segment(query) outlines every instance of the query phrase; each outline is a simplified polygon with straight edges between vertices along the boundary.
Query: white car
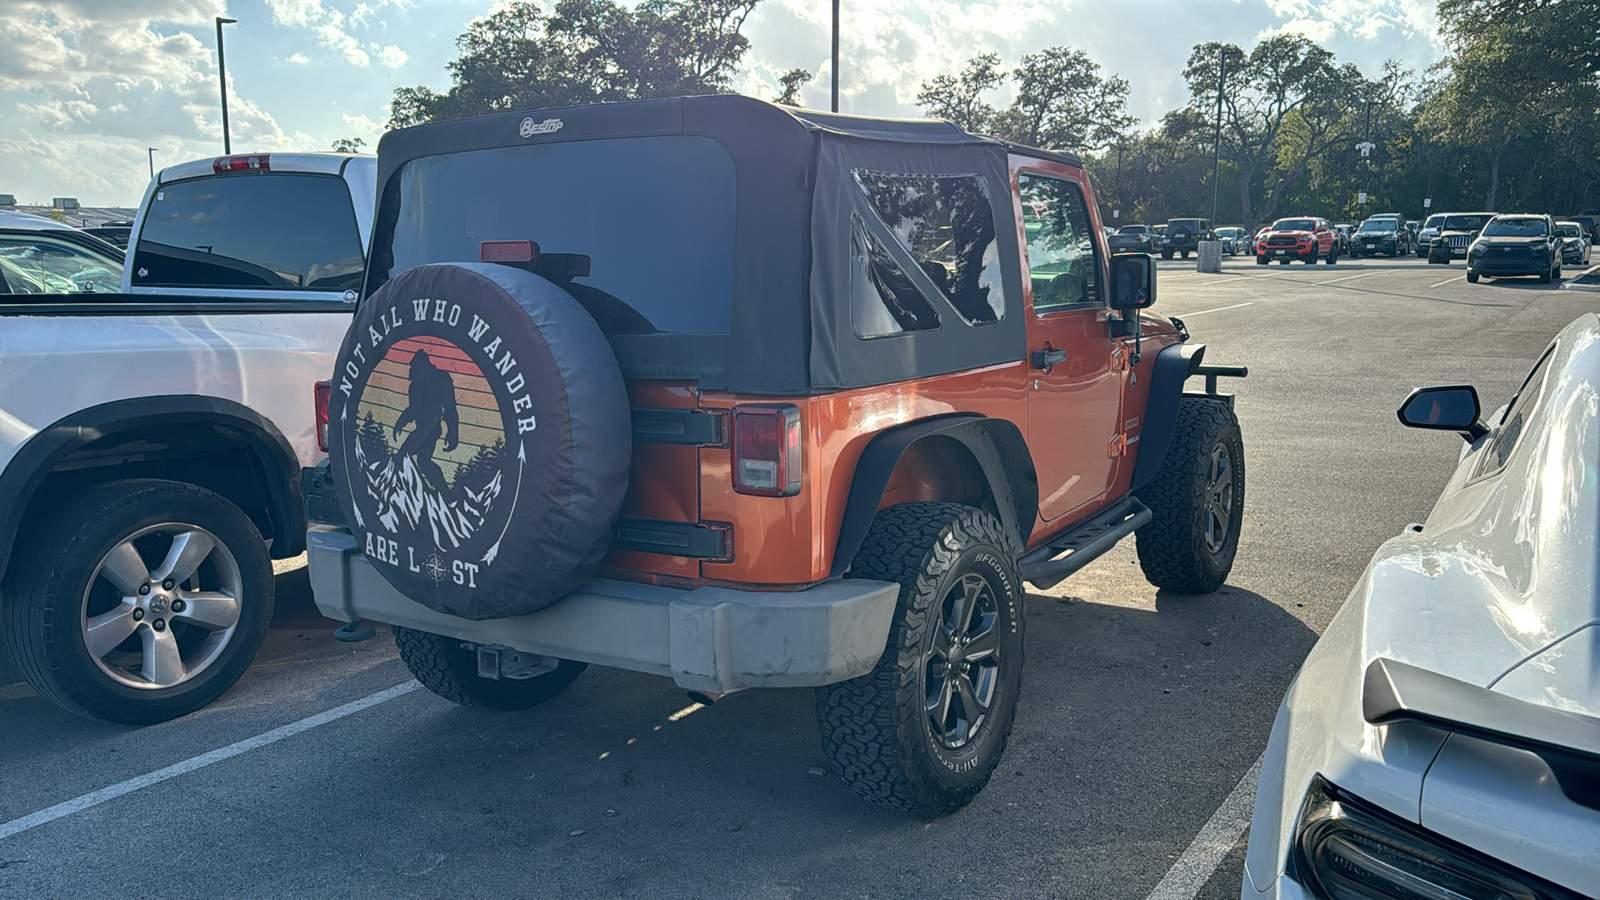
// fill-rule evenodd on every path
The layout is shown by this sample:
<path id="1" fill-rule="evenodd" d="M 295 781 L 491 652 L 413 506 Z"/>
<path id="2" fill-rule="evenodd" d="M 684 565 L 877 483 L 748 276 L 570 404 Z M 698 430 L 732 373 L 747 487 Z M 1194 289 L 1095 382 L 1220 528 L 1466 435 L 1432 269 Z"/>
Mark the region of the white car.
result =
<path id="1" fill-rule="evenodd" d="M 1573 898 L 1600 895 L 1600 478 L 1600 316 L 1585 314 L 1562 331 L 1507 406 L 1482 423 L 1475 390 L 1464 384 L 1416 390 L 1398 412 L 1407 426 L 1458 431 L 1470 442 L 1428 520 L 1385 543 L 1307 659 L 1278 712 L 1262 765 L 1241 895 L 1246 900 L 1265 898 Z"/>

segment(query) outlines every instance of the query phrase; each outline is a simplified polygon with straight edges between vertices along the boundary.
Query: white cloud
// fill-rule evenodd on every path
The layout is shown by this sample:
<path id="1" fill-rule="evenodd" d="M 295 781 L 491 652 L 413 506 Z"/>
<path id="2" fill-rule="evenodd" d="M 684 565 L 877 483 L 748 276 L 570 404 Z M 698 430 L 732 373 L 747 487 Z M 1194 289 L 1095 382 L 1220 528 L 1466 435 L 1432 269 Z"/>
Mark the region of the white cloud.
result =
<path id="1" fill-rule="evenodd" d="M 378 61 L 387 68 L 398 68 L 404 65 L 409 59 L 408 54 L 398 46 L 392 45 L 387 45 L 378 50 Z M 375 49 L 377 44 L 372 45 Z"/>
<path id="2" fill-rule="evenodd" d="M 310 62 L 309 58 L 302 52 L 297 52 L 288 57 L 286 61 L 298 65 L 303 65 Z"/>
<path id="3" fill-rule="evenodd" d="M 272 13 L 273 20 L 280 24 L 296 27 L 307 27 L 321 20 L 326 15 L 321 0 L 264 0 Z"/>

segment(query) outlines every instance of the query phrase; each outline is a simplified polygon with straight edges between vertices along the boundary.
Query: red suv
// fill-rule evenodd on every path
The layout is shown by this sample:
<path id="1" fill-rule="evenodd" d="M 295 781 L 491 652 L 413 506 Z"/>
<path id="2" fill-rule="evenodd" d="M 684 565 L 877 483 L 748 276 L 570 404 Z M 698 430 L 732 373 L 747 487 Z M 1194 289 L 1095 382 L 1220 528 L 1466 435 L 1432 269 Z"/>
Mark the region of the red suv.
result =
<path id="1" fill-rule="evenodd" d="M 1077 157 L 972 136 L 945 122 L 866 119 L 795 110 L 740 97 L 697 97 L 490 116 L 393 131 L 382 139 L 373 261 L 325 406 L 332 462 L 304 479 L 315 520 L 309 562 L 318 606 L 331 617 L 391 622 L 402 657 L 424 687 L 461 704 L 520 710 L 556 696 L 590 663 L 668 676 L 703 702 L 750 687 L 815 687 L 823 746 L 837 773 L 863 796 L 924 815 L 946 814 L 976 795 L 998 763 L 1014 718 L 1023 665 L 1025 584 L 1052 586 L 1132 533 L 1146 577 L 1171 592 L 1208 593 L 1228 576 L 1240 535 L 1244 481 L 1241 429 L 1214 376 L 1244 371 L 1206 365 L 1179 320 L 1140 312 L 1155 299 L 1154 265 L 1147 254 L 1108 254 L 1094 195 Z M 1184 390 L 1191 375 L 1206 376 L 1205 392 Z"/>
<path id="2" fill-rule="evenodd" d="M 1284 218 L 1276 221 L 1258 241 L 1256 251 L 1257 265 L 1266 265 L 1274 259 L 1285 265 L 1297 259 L 1313 266 L 1319 259 L 1331 265 L 1337 262 L 1339 255 L 1338 236 L 1326 220 L 1318 218 Z"/>

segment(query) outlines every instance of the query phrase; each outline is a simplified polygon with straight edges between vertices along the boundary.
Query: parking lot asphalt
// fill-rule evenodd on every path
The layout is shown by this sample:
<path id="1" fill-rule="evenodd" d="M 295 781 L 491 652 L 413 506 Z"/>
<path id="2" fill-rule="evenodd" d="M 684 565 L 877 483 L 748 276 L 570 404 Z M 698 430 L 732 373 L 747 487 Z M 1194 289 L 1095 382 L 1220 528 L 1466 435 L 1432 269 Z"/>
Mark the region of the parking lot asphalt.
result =
<path id="1" fill-rule="evenodd" d="M 938 822 L 915 821 L 860 801 L 824 770 L 809 690 L 750 691 L 699 707 L 666 679 L 591 667 L 561 698 L 529 712 L 504 714 L 459 708 L 422 690 L 399 690 L 355 711 L 340 707 L 410 681 L 386 633 L 364 643 L 340 644 L 311 604 L 304 567 L 280 566 L 277 612 L 267 644 L 251 671 L 219 702 L 187 718 L 140 730 L 100 724 L 56 710 L 19 683 L 0 687 L 0 897 L 418 896 L 730 898 L 829 897 L 1230 898 L 1239 896 L 1249 780 L 1285 686 L 1380 542 L 1425 517 L 1461 449 L 1458 437 L 1402 429 L 1393 410 L 1413 385 L 1473 382 L 1491 408 L 1505 401 L 1549 339 L 1577 314 L 1600 310 L 1600 295 L 1515 280 L 1465 284 L 1462 268 L 1409 259 L 1261 267 L 1243 257 L 1226 260 L 1222 274 L 1195 274 L 1193 261 L 1161 262 L 1156 311 L 1181 316 L 1211 362 L 1249 365 L 1249 380 L 1234 383 L 1246 445 L 1247 501 L 1238 561 L 1225 589 L 1201 598 L 1159 593 L 1141 578 L 1131 539 L 1053 590 L 1029 593 L 1026 684 L 1011 744 L 991 784 L 968 808 Z"/>

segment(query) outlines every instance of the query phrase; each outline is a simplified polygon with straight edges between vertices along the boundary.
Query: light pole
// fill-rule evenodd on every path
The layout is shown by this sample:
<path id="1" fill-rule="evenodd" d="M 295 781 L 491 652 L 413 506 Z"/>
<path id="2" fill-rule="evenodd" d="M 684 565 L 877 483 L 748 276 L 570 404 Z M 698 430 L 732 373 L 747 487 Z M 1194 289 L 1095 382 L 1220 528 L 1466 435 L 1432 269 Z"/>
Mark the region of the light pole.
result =
<path id="1" fill-rule="evenodd" d="M 219 68 L 219 77 L 221 96 L 221 111 L 225 154 L 231 154 L 231 144 L 227 106 L 227 97 L 224 52 L 223 29 L 224 24 L 235 24 L 238 20 L 217 16 L 215 20 Z"/>
<path id="2" fill-rule="evenodd" d="M 833 0 L 832 5 L 831 97 L 831 111 L 837 113 L 839 109 L 839 98 L 840 76 L 839 68 L 840 60 L 840 0 Z"/>
<path id="3" fill-rule="evenodd" d="M 154 179 L 153 154 L 157 148 L 150 147 L 152 148 L 147 148 L 148 158 L 149 158 L 150 176 L 152 180 Z"/>
<path id="4" fill-rule="evenodd" d="M 1219 50 L 1219 69 L 1218 92 L 1214 141 L 1213 194 L 1213 203 L 1211 223 L 1215 227 L 1218 210 L 1219 191 L 1220 153 L 1220 134 L 1222 119 L 1223 96 L 1225 87 L 1226 52 Z"/>

